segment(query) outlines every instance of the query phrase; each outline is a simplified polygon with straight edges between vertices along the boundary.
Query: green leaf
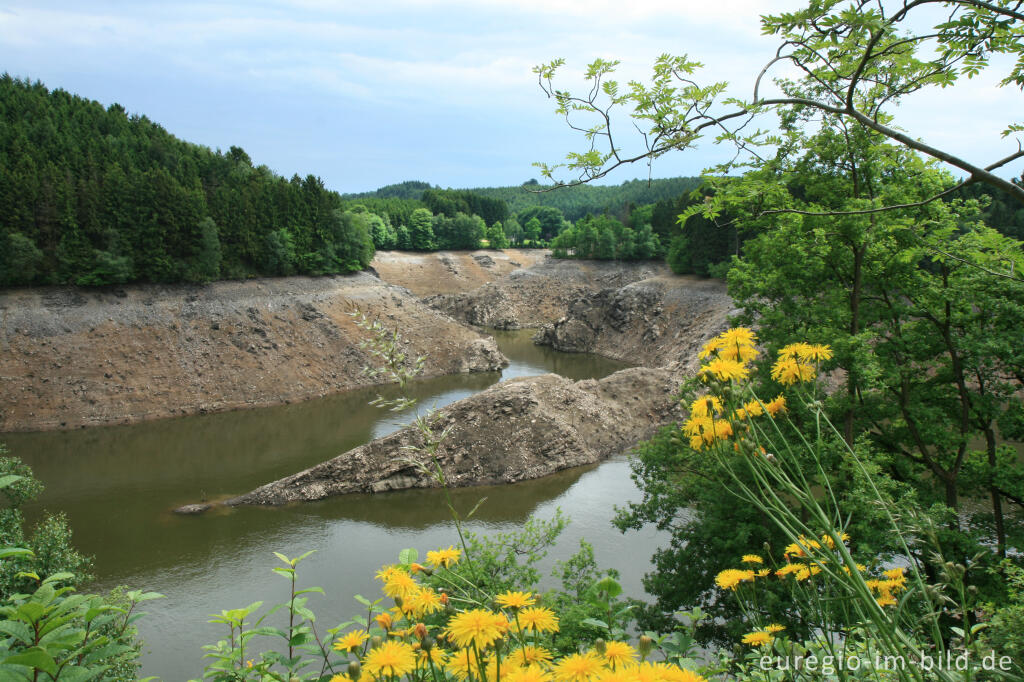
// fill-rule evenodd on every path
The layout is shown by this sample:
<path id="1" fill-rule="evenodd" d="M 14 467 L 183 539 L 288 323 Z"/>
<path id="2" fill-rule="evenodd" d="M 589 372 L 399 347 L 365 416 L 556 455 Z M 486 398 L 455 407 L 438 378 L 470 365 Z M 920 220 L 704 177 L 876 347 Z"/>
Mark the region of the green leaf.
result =
<path id="1" fill-rule="evenodd" d="M 23 652 L 9 656 L 1 660 L 0 663 L 7 665 L 21 665 L 48 673 L 52 676 L 56 675 L 57 667 L 53 658 L 44 650 L 38 647 L 33 647 Z"/>
<path id="2" fill-rule="evenodd" d="M 400 551 L 399 556 L 399 563 L 403 565 L 409 565 L 418 561 L 418 551 L 413 548 L 407 548 Z"/>

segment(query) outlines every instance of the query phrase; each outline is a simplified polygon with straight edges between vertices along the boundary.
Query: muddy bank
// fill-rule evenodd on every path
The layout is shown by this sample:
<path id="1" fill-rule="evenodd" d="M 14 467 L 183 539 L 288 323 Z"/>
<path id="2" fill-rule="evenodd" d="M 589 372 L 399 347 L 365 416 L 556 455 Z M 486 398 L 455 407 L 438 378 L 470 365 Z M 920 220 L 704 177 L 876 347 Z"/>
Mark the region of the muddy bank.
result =
<path id="1" fill-rule="evenodd" d="M 652 367 L 678 363 L 690 371 L 696 368 L 698 351 L 707 340 L 727 327 L 729 315 L 737 312 L 723 282 L 687 276 L 662 275 L 632 283 L 622 287 L 584 293 L 569 303 L 566 314 L 555 322 L 542 327 L 533 341 L 565 352 L 586 352 Z"/>
<path id="2" fill-rule="evenodd" d="M 664 369 L 633 368 L 617 372 L 604 379 L 574 382 L 552 374 L 504 382 L 440 410 L 434 430 L 450 430 L 437 451 L 448 484 L 455 487 L 514 482 L 536 478 L 572 467 L 593 463 L 627 449 L 676 416 L 673 395 L 678 386 L 679 375 Z M 415 427 L 406 427 L 391 435 L 373 441 L 299 473 L 268 484 L 225 502 L 229 505 L 253 504 L 274 505 L 351 493 L 373 493 L 410 488 L 436 487 L 436 481 L 422 469 L 427 456 L 406 447 L 422 447 L 423 439 Z M 195 507 L 178 510 L 184 513 L 202 511 Z"/>
<path id="3" fill-rule="evenodd" d="M 348 313 L 355 305 L 406 335 L 411 355 L 427 355 L 426 376 L 497 369 L 505 363 L 493 340 L 420 303 L 407 289 L 383 282 L 369 272 L 344 277 L 267 279 L 196 286 L 138 285 L 103 291 L 67 288 L 28 289 L 0 292 L 0 431 L 36 430 L 131 422 L 147 419 L 299 401 L 374 383 L 361 370 L 373 361 L 357 344 L 368 335 L 356 327 Z"/>
<path id="4" fill-rule="evenodd" d="M 434 295 L 424 298 L 424 302 L 468 324 L 501 329 L 515 329 L 540 326 L 557 320 L 566 315 L 570 304 L 580 298 L 608 288 L 616 288 L 653 277 L 669 275 L 670 271 L 661 263 L 625 263 L 606 261 L 559 260 L 548 258 L 531 267 L 517 270 L 473 290 L 459 293 Z"/>

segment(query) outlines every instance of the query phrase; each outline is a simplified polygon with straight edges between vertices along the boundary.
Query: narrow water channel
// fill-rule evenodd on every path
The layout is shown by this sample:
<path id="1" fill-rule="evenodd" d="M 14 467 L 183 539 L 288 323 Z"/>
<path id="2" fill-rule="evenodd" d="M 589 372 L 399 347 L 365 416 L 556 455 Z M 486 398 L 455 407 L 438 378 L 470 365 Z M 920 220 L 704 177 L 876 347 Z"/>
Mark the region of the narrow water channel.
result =
<path id="1" fill-rule="evenodd" d="M 168 598 L 150 603 L 138 627 L 147 643 L 142 674 L 159 676 L 167 682 L 199 677 L 203 666 L 201 646 L 227 635 L 206 621 L 212 613 L 262 600 L 267 606 L 285 598 L 286 582 L 271 572 L 274 550 L 293 557 L 313 548 L 317 552 L 300 566 L 300 584 L 322 586 L 328 594 L 310 602 L 325 630 L 357 611 L 352 594 L 375 595 L 372 575 L 384 563 L 395 561 L 401 548 L 416 547 L 422 552 L 458 541 L 437 490 L 415 490 L 376 495 L 354 495 L 282 508 L 237 508 L 189 518 L 172 514 L 170 509 L 185 503 L 232 496 L 321 461 L 400 427 L 412 414 L 395 416 L 366 404 L 378 391 L 372 388 L 293 405 L 82 430 L 0 435 L 12 453 L 31 465 L 47 491 L 25 515 L 37 518 L 42 508 L 67 513 L 78 549 L 95 557 L 96 591 L 122 584 L 163 593 Z M 614 508 L 638 497 L 624 456 L 596 465 L 514 485 L 455 490 L 456 505 L 465 512 L 486 496 L 469 529 L 485 533 L 515 530 L 531 515 L 549 519 L 558 507 L 573 520 L 544 566 L 575 553 L 582 537 L 592 543 L 600 566 L 620 569 L 628 595 L 641 596 L 640 580 L 661 537 L 655 530 L 621 535 L 609 524 Z M 504 379 L 553 372 L 575 379 L 600 378 L 624 366 L 597 356 L 561 353 L 531 344 L 531 332 L 494 332 L 499 346 L 512 364 L 501 373 L 449 376 L 418 382 L 413 388 L 423 407 L 441 406 L 470 395 Z"/>

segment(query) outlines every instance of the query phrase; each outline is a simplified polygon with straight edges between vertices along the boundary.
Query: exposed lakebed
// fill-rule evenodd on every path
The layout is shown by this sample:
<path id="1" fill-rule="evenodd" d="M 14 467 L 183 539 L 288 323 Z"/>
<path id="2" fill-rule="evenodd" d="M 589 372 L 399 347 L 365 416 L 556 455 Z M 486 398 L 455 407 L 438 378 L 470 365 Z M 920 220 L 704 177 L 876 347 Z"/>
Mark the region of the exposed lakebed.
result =
<path id="1" fill-rule="evenodd" d="M 201 517 L 176 516 L 169 510 L 187 502 L 228 497 L 313 464 L 392 431 L 412 416 L 391 414 L 365 404 L 378 392 L 371 388 L 297 404 L 144 423 L 128 426 L 3 435 L 12 453 L 27 461 L 48 487 L 39 504 L 28 511 L 31 518 L 43 507 L 68 514 L 79 549 L 96 557 L 97 590 L 121 584 L 163 592 L 168 599 L 150 603 L 139 627 L 147 642 L 143 673 L 174 681 L 200 675 L 202 646 L 227 634 L 206 622 L 210 613 L 263 600 L 269 605 L 286 595 L 286 582 L 271 572 L 274 550 L 293 556 L 313 548 L 318 552 L 301 564 L 300 583 L 325 587 L 328 597 L 315 596 L 312 604 L 324 629 L 355 613 L 354 593 L 375 594 L 372 573 L 406 546 L 422 551 L 455 543 L 455 532 L 437 490 L 410 490 L 377 495 L 349 495 L 313 503 L 275 508 L 217 509 Z M 659 539 L 654 530 L 622 536 L 608 525 L 615 504 L 624 504 L 638 495 L 628 476 L 628 463 L 621 456 L 594 467 L 576 469 L 519 484 L 454 490 L 456 505 L 465 512 L 487 496 L 469 527 L 482 532 L 514 531 L 531 514 L 549 518 L 560 507 L 573 521 L 545 565 L 574 553 L 582 537 L 594 544 L 600 565 L 621 569 L 628 593 L 640 596 L 639 580 Z M 598 378 L 624 366 L 597 356 L 561 353 L 531 344 L 531 331 L 495 333 L 499 346 L 512 363 L 504 372 L 447 376 L 416 383 L 413 390 L 424 406 L 441 406 L 477 392 L 502 379 L 554 372 L 573 379 Z"/>

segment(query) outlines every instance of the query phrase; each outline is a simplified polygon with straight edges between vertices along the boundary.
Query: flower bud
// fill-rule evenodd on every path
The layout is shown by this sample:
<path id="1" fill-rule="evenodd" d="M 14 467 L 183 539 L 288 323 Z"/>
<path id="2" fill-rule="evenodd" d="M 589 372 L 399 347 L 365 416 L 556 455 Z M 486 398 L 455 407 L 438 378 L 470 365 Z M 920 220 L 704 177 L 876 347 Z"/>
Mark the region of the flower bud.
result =
<path id="1" fill-rule="evenodd" d="M 645 659 L 650 653 L 654 645 L 653 639 L 646 635 L 642 635 L 639 639 L 638 644 L 638 650 L 641 656 L 641 659 Z"/>
<path id="2" fill-rule="evenodd" d="M 594 643 L 594 648 L 599 654 L 604 655 L 606 651 L 607 647 L 606 641 L 602 638 L 598 638 Z"/>
<path id="3" fill-rule="evenodd" d="M 347 669 L 347 673 L 351 680 L 356 681 L 358 680 L 361 674 L 361 666 L 359 660 L 354 660 L 349 663 Z"/>
<path id="4" fill-rule="evenodd" d="M 401 596 L 394 596 L 394 601 L 396 605 L 399 609 L 401 609 L 403 605 L 403 600 Z"/>
<path id="5" fill-rule="evenodd" d="M 428 652 L 435 646 L 435 639 L 427 634 L 422 639 L 421 646 L 423 651 Z"/>
<path id="6" fill-rule="evenodd" d="M 378 635 L 376 635 L 371 638 L 370 643 L 370 650 L 375 649 L 383 644 L 383 639 Z"/>
<path id="7" fill-rule="evenodd" d="M 418 639 L 422 641 L 426 637 L 427 633 L 426 625 L 421 622 L 416 624 L 413 628 L 413 633 L 416 637 Z"/>

